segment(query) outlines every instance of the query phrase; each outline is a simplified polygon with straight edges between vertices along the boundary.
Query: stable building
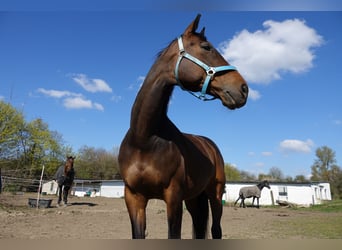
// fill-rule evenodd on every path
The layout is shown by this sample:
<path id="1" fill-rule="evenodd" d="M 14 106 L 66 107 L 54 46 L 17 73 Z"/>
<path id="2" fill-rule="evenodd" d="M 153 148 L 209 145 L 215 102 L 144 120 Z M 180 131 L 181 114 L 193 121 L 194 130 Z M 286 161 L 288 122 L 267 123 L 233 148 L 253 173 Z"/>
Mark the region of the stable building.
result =
<path id="1" fill-rule="evenodd" d="M 266 188 L 262 190 L 259 202 L 260 205 L 275 205 L 283 203 L 293 204 L 305 206 L 320 204 L 325 201 L 332 200 L 329 182 L 283 182 L 269 181 L 270 189 Z M 75 184 L 73 187 L 72 194 L 79 196 L 84 196 L 91 192 L 95 192 L 94 196 L 97 196 L 113 198 L 124 198 L 124 182 L 120 180 L 75 180 Z M 237 181 L 226 182 L 225 190 L 222 199 L 225 203 L 234 203 L 239 196 L 239 190 L 243 187 L 257 185 L 259 182 L 245 181 L 247 182 Z M 252 204 L 252 198 L 244 200 L 246 204 Z M 51 189 L 51 184 L 48 185 Z"/>
<path id="2" fill-rule="evenodd" d="M 332 199 L 331 194 L 330 188 L 330 184 L 326 182 L 269 182 L 270 186 L 270 189 L 266 188 L 263 188 L 259 202 L 260 205 L 275 205 L 283 203 L 294 204 L 305 206 L 320 204 L 324 201 L 328 201 Z M 226 192 L 223 196 L 223 200 L 227 202 L 232 203 L 236 201 L 239 196 L 239 190 L 243 187 L 257 185 L 259 182 L 226 182 Z M 247 203 L 252 203 L 252 198 L 244 200 Z"/>

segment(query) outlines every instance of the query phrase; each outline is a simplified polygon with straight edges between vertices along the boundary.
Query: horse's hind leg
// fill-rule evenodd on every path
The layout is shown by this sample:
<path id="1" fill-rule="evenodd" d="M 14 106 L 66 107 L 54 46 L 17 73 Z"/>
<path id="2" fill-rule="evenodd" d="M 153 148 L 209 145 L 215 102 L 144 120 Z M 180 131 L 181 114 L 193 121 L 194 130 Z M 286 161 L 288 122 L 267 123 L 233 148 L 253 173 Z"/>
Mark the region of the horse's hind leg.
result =
<path id="1" fill-rule="evenodd" d="M 208 221 L 209 208 L 208 203 L 208 198 L 207 196 L 204 192 L 200 194 L 200 195 L 193 199 L 187 200 L 185 201 L 187 209 L 191 215 L 193 223 L 193 237 L 197 239 L 204 239 L 206 236 Z"/>
<path id="2" fill-rule="evenodd" d="M 212 214 L 212 225 L 211 230 L 213 240 L 214 239 L 221 239 L 222 237 L 221 220 L 223 208 L 222 203 L 222 198 L 217 198 L 213 199 L 210 199 L 210 203 Z"/>
<path id="3" fill-rule="evenodd" d="M 236 205 L 240 198 L 240 195 L 236 201 L 235 200 L 234 207 Z M 241 204 L 241 203 L 240 202 L 240 204 Z"/>
<path id="4" fill-rule="evenodd" d="M 146 221 L 146 214 L 145 210 L 146 208 L 147 202 L 146 198 L 141 195 L 133 193 L 131 191 L 126 185 L 125 188 L 125 200 L 128 211 L 130 218 L 132 230 L 132 238 L 135 239 L 145 239 Z"/>

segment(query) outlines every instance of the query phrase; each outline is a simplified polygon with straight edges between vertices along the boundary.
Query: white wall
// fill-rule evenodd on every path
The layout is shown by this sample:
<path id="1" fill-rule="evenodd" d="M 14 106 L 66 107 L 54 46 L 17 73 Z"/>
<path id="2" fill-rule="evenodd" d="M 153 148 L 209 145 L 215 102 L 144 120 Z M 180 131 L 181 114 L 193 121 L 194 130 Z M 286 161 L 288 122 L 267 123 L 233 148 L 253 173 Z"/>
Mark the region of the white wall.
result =
<path id="1" fill-rule="evenodd" d="M 101 186 L 100 191 L 100 196 L 107 197 L 119 198 L 124 197 L 124 185 L 123 181 L 104 181 Z"/>
<path id="2" fill-rule="evenodd" d="M 314 204 L 320 204 L 324 200 L 331 200 L 330 183 L 302 183 L 304 184 L 296 183 L 270 183 L 271 189 L 263 188 L 259 202 L 260 205 L 277 205 L 276 200 L 281 200 L 306 206 Z M 95 194 L 98 196 L 116 198 L 120 198 L 124 197 L 124 185 L 123 181 L 117 180 L 112 181 L 102 181 L 99 192 Z M 242 187 L 255 185 L 258 183 L 244 183 L 226 183 L 226 193 L 224 193 L 223 198 L 226 202 L 234 203 L 238 197 L 239 191 Z M 283 196 L 279 195 L 279 191 L 283 191 L 284 187 L 288 195 Z M 244 200 L 246 204 L 252 204 L 252 198 Z M 273 196 L 273 203 L 272 200 L 272 194 Z M 256 206 L 256 200 L 255 203 Z"/>
<path id="3" fill-rule="evenodd" d="M 44 183 L 42 186 L 42 194 L 43 192 L 49 195 L 52 195 L 57 193 L 58 185 L 56 181 L 51 181 Z"/>
<path id="4" fill-rule="evenodd" d="M 272 205 L 272 194 L 273 196 L 273 201 L 276 206 L 276 200 L 280 200 L 307 206 L 314 204 L 320 204 L 324 200 L 331 200 L 330 183 L 308 183 L 300 184 L 278 183 L 274 184 L 270 183 L 270 189 L 266 188 L 263 188 L 259 202 L 260 205 Z M 258 183 L 226 183 L 226 192 L 222 198 L 227 202 L 235 202 L 239 195 L 239 191 L 242 187 L 255 185 Z M 252 204 L 252 198 L 244 200 L 246 204 Z M 279 192 L 285 190 L 287 191 L 287 195 L 280 195 Z M 237 205 L 240 205 L 239 201 Z M 255 203 L 256 206 L 256 200 Z"/>

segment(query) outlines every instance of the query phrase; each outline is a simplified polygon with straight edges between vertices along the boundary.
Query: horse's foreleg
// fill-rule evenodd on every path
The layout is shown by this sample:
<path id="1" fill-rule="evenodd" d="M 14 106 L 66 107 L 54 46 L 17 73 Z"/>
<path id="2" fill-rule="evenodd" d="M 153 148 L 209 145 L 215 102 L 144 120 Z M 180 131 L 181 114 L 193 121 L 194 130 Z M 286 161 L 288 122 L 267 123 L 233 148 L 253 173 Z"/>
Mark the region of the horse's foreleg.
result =
<path id="1" fill-rule="evenodd" d="M 246 199 L 242 197 L 241 200 L 240 207 L 243 206 L 241 207 L 246 208 L 244 200 Z"/>
<path id="2" fill-rule="evenodd" d="M 129 188 L 125 186 L 125 200 L 129 215 L 131 223 L 132 231 L 132 238 L 135 239 L 145 239 L 146 221 L 146 211 L 145 211 L 147 204 L 147 200 L 141 195 L 134 193 L 133 194 Z"/>
<path id="3" fill-rule="evenodd" d="M 60 185 L 58 187 L 58 198 L 57 205 L 59 206 L 62 200 L 63 187 L 64 186 Z"/>
<path id="4" fill-rule="evenodd" d="M 180 190 L 177 188 L 174 189 L 170 188 L 165 192 L 164 199 L 165 203 L 166 201 L 167 209 L 168 233 L 168 238 L 171 239 L 180 239 L 181 237 L 181 229 L 182 219 L 183 209 L 183 205 L 181 197 L 182 197 Z"/>
<path id="5" fill-rule="evenodd" d="M 257 197 L 257 208 L 259 208 L 259 197 Z"/>
<path id="6" fill-rule="evenodd" d="M 254 202 L 256 197 L 254 195 L 253 197 L 252 204 L 252 208 L 254 206 Z"/>

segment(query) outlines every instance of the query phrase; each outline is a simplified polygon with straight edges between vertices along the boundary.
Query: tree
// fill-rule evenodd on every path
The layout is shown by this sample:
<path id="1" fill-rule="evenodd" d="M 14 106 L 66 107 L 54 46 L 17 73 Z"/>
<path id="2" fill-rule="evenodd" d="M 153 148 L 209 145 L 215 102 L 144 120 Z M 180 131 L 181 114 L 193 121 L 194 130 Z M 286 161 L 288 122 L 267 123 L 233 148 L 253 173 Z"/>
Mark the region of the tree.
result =
<path id="1" fill-rule="evenodd" d="M 311 180 L 314 181 L 326 181 L 330 183 L 331 189 L 332 194 L 333 198 L 338 198 L 342 197 L 342 172 L 340 166 L 336 165 L 335 152 L 327 146 L 322 146 L 316 150 L 316 155 L 317 159 L 315 159 L 314 163 L 311 167 L 311 175 L 312 173 Z"/>
<path id="2" fill-rule="evenodd" d="M 231 164 L 230 163 L 226 163 L 224 167 L 225 174 L 227 182 L 228 181 L 236 181 L 241 179 L 240 173 L 238 169 Z"/>
<path id="3" fill-rule="evenodd" d="M 240 172 L 240 176 L 242 181 L 255 181 L 257 179 L 255 175 L 243 170 L 241 171 Z"/>
<path id="4" fill-rule="evenodd" d="M 20 129 L 24 127 L 25 122 L 24 119 L 23 114 L 11 106 L 11 105 L 0 100 L 0 158 L 2 161 L 6 160 L 6 161 L 17 158 L 17 148 L 19 143 Z"/>
<path id="5" fill-rule="evenodd" d="M 295 182 L 307 182 L 308 181 L 306 177 L 303 175 L 296 175 L 294 179 Z"/>
<path id="6" fill-rule="evenodd" d="M 260 181 L 267 180 L 271 180 L 272 178 L 269 174 L 259 173 L 258 176 L 258 180 Z"/>
<path id="7" fill-rule="evenodd" d="M 281 169 L 277 167 L 271 167 L 268 174 L 270 176 L 271 180 L 275 180 L 279 181 L 284 179 L 284 176 Z"/>
<path id="8" fill-rule="evenodd" d="M 311 173 L 312 175 L 311 180 L 316 181 L 330 181 L 331 179 L 331 169 L 336 166 L 335 152 L 333 150 L 326 146 L 322 146 L 316 150 L 316 155 L 317 159 L 315 159 L 314 163 L 311 167 Z"/>
<path id="9" fill-rule="evenodd" d="M 77 178 L 86 179 L 95 179 L 99 180 L 108 179 L 113 179 L 117 176 L 119 172 L 118 168 L 117 155 L 115 150 L 111 152 L 104 150 L 106 149 L 83 146 L 79 151 L 76 159 L 77 161 L 75 165 L 75 169 Z"/>
<path id="10" fill-rule="evenodd" d="M 25 121 L 23 114 L 7 103 L 0 101 L 0 166 L 6 171 L 17 177 L 34 178 L 39 178 L 41 173 L 42 165 L 45 164 L 45 173 L 48 178 L 52 177 L 57 165 L 66 158 L 66 154 L 71 148 L 65 147 L 62 137 L 58 132 L 49 130 L 48 124 L 39 118 L 28 122 Z"/>
<path id="11" fill-rule="evenodd" d="M 43 121 L 43 120 L 39 118 L 27 123 L 21 131 L 20 142 L 20 146 L 18 150 L 21 152 L 20 163 L 27 171 L 27 177 L 39 177 L 43 165 L 47 166 L 46 167 L 46 175 L 51 176 L 55 170 L 57 165 L 61 162 L 65 160 L 66 155 L 64 149 L 62 138 L 57 132 L 53 132 L 49 130 L 48 124 Z"/>

